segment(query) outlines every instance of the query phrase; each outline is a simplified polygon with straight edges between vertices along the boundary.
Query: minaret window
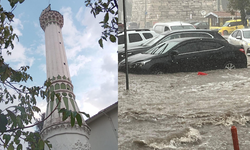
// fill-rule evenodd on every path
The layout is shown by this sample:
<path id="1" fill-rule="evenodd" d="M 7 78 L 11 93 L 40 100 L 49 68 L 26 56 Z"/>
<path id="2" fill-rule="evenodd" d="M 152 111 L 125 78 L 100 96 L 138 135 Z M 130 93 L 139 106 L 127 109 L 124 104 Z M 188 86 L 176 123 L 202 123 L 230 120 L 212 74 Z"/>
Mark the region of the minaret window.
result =
<path id="1" fill-rule="evenodd" d="M 51 85 L 50 90 L 53 91 L 54 91 L 54 87 L 55 86 Z"/>
<path id="2" fill-rule="evenodd" d="M 61 44 L 61 42 L 58 43 Z"/>
<path id="3" fill-rule="evenodd" d="M 60 87 L 58 83 L 55 85 L 55 90 L 60 89 Z"/>
<path id="4" fill-rule="evenodd" d="M 71 92 L 71 89 L 69 85 L 67 83 L 67 90 L 70 90 Z"/>
<path id="5" fill-rule="evenodd" d="M 66 85 L 63 83 L 61 83 L 61 89 L 66 89 Z"/>

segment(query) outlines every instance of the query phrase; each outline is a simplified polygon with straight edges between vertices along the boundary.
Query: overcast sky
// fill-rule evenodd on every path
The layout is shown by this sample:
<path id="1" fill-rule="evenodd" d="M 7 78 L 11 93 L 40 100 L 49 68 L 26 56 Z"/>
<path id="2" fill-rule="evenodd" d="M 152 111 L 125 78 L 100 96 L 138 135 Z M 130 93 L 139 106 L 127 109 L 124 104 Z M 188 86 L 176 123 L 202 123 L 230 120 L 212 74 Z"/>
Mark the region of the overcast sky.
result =
<path id="1" fill-rule="evenodd" d="M 99 23 L 103 17 L 99 16 L 95 19 L 91 13 L 90 15 L 90 9 L 85 7 L 84 0 L 50 0 L 51 8 L 53 10 L 59 11 L 64 17 L 64 25 L 62 29 L 62 33 L 71 76 L 71 79 L 74 86 L 74 92 L 79 109 L 93 116 L 101 110 L 118 101 L 117 82 L 117 43 L 104 42 L 104 49 L 100 48 L 98 42 L 102 29 Z M 31 66 L 28 72 L 33 78 L 33 82 L 29 82 L 28 85 L 38 86 L 43 84 L 46 79 L 46 69 L 45 46 L 45 37 L 44 32 L 41 28 L 39 22 L 39 17 L 43 9 L 45 9 L 49 4 L 49 0 L 42 1 L 40 0 L 26 0 L 23 4 L 19 4 L 13 12 L 15 16 L 14 22 L 12 23 L 15 33 L 17 33 L 19 37 L 19 42 L 15 40 L 15 46 L 11 56 L 6 56 L 4 52 L 5 61 L 16 69 L 25 65 Z M 38 105 L 44 113 L 46 109 L 46 101 L 44 100 L 38 99 Z M 1 5 L 7 10 L 10 10 L 7 1 L 1 1 Z"/>

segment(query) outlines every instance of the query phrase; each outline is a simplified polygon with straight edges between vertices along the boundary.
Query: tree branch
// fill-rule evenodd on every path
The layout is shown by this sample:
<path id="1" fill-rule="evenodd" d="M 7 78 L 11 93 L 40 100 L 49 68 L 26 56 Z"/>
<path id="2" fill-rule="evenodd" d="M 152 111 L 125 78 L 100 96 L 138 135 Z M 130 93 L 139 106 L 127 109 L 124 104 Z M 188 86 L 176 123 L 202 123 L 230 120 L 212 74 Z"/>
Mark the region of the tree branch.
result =
<path id="1" fill-rule="evenodd" d="M 7 130 L 2 133 L 9 132 L 11 132 L 16 130 L 28 128 L 35 126 L 38 124 L 40 124 L 40 123 L 45 121 L 46 120 L 52 115 L 59 105 L 59 104 L 61 101 L 61 96 L 59 100 L 59 101 L 54 109 L 47 117 L 40 121 L 34 124 L 29 126 L 16 128 Z"/>

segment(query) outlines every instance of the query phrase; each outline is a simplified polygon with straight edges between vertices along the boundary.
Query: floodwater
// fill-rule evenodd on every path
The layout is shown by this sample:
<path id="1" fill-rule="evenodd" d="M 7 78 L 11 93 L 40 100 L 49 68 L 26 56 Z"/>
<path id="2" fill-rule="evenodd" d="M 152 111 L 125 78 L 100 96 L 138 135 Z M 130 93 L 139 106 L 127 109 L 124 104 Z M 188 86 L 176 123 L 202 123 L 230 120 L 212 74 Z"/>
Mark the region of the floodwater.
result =
<path id="1" fill-rule="evenodd" d="M 231 133 L 231 126 L 236 126 L 238 134 L 239 144 L 240 150 L 250 150 L 250 67 L 249 68 L 230 70 L 219 70 L 205 71 L 206 75 L 197 75 L 197 72 L 174 73 L 158 75 L 143 75 L 129 74 L 129 90 L 126 90 L 125 74 L 118 72 L 119 100 L 119 114 L 118 118 L 119 128 L 119 138 L 118 142 L 119 150 L 233 150 L 233 145 Z"/>

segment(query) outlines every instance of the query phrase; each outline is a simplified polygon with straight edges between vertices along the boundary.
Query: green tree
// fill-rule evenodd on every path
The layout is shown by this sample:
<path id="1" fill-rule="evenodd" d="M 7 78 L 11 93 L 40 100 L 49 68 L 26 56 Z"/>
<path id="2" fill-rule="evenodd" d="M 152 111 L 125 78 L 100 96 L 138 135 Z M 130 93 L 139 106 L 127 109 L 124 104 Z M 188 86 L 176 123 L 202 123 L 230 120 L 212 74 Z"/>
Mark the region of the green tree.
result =
<path id="1" fill-rule="evenodd" d="M 249 10 L 250 6 L 250 1 L 248 0 L 229 0 L 228 7 L 229 11 L 233 14 L 236 13 L 234 12 L 238 10 L 240 11 L 242 24 L 245 26 L 247 26 L 246 17 L 246 11 Z"/>
<path id="2" fill-rule="evenodd" d="M 12 68 L 9 64 L 5 63 L 4 58 L 0 56 L 0 106 L 7 106 L 4 108 L 0 107 L 0 149 L 14 150 L 15 149 L 19 150 L 23 149 L 22 141 L 31 143 L 30 147 L 34 147 L 38 149 L 43 149 L 45 144 L 49 147 L 53 147 L 48 141 L 44 141 L 40 139 L 36 142 L 34 142 L 34 136 L 39 136 L 39 133 L 27 131 L 25 129 L 38 125 L 49 117 L 56 110 L 59 103 L 60 103 L 61 97 L 53 92 L 49 90 L 51 83 L 49 80 L 44 82 L 44 86 L 25 86 L 27 81 L 32 81 L 32 77 L 26 71 L 30 68 L 27 66 L 23 66 L 16 70 Z M 14 16 L 13 12 L 16 7 L 18 3 L 22 4 L 25 0 L 8 0 L 12 9 L 11 11 L 5 11 L 3 7 L 0 4 L 0 51 L 5 50 L 9 56 L 14 47 L 13 41 L 19 37 L 13 32 L 13 28 L 11 24 L 13 20 Z M 33 124 L 32 121 L 36 119 L 34 114 L 40 112 L 40 109 L 36 106 L 37 102 L 37 97 L 41 97 L 42 99 L 51 100 L 53 101 L 56 97 L 59 101 L 57 105 L 52 113 L 42 120 L 37 122 Z M 83 112 L 76 112 L 63 108 L 58 112 L 62 113 L 62 119 L 65 120 L 69 117 L 71 118 L 71 125 L 74 126 L 75 124 L 75 120 L 77 120 L 78 125 L 82 125 L 81 117 L 79 113 L 83 113 L 85 116 L 89 117 L 89 115 Z"/>
<path id="3" fill-rule="evenodd" d="M 103 21 L 99 22 L 104 30 L 102 33 L 102 35 L 98 42 L 101 48 L 102 47 L 103 49 L 103 40 L 107 41 L 108 38 L 112 43 L 116 42 L 116 38 L 118 30 L 118 7 L 117 0 L 104 0 L 106 1 L 100 0 L 85 0 L 85 2 L 86 6 L 91 8 L 91 9 L 90 13 L 94 15 L 95 19 L 100 13 L 104 14 L 104 18 Z"/>
<path id="4" fill-rule="evenodd" d="M 33 138 L 35 143 L 38 143 L 41 138 L 40 134 L 43 128 L 43 125 L 44 121 L 43 121 L 45 118 L 45 113 L 43 113 L 39 116 L 41 117 L 40 119 L 36 119 L 36 125 L 37 123 L 36 127 L 36 131 L 34 133 L 34 138 Z M 29 141 L 28 145 L 30 146 L 26 149 L 29 150 L 34 150 L 37 148 L 35 148 L 33 143 L 29 143 L 32 141 Z M 39 149 L 42 150 L 44 149 Z"/>

